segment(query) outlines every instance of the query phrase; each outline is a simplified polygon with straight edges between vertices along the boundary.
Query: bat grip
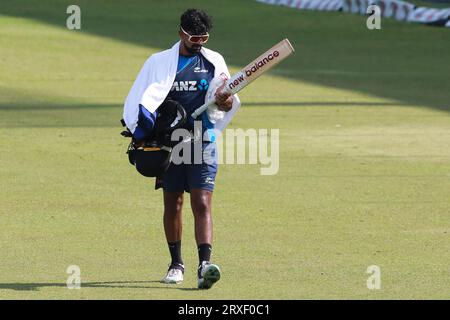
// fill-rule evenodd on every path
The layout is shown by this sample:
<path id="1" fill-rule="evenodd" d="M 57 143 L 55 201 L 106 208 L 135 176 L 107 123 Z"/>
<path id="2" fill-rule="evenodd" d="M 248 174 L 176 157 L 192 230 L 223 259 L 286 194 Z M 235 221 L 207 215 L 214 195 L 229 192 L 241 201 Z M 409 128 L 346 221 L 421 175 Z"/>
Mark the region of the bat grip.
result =
<path id="1" fill-rule="evenodd" d="M 211 105 L 215 103 L 215 99 L 210 101 L 209 102 L 204 104 L 195 110 L 191 115 L 192 118 L 195 119 L 202 113 Z"/>
<path id="2" fill-rule="evenodd" d="M 202 113 L 211 105 L 215 103 L 217 101 L 214 99 L 206 103 L 201 106 L 194 111 L 191 115 L 192 118 L 195 119 Z M 231 95 L 232 93 L 232 91 L 228 89 L 228 86 L 224 86 L 226 87 L 223 90 L 223 92 L 229 92 Z"/>

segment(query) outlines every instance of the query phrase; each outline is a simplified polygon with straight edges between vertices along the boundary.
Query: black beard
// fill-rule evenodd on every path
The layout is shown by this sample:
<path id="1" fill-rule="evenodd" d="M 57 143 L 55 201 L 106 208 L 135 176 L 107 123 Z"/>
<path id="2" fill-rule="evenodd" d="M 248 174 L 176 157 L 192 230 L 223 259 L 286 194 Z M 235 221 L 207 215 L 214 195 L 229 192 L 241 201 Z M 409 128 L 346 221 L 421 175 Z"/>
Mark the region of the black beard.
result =
<path id="1" fill-rule="evenodd" d="M 183 44 L 186 50 L 187 51 L 191 54 L 193 55 L 199 53 L 202 47 L 203 46 L 197 45 L 192 46 L 194 47 L 189 47 L 185 44 Z M 198 48 L 196 49 L 193 48 Z"/>

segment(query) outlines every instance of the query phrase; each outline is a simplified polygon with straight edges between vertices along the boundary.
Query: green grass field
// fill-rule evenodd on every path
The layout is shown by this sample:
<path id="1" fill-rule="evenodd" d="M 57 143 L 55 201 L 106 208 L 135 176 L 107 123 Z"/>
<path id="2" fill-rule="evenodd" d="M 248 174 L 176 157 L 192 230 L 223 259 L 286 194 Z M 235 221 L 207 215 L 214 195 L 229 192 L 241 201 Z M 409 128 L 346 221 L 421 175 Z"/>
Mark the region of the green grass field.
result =
<path id="1" fill-rule="evenodd" d="M 324 13 L 269 6 L 252 1 L 77 1 L 82 10 L 82 30 L 70 31 L 65 28 L 66 8 L 73 1 L 1 0 L 0 19 L 0 299 L 414 299 L 449 299 L 450 267 L 450 31 L 446 28 L 429 27 L 383 19 L 381 31 L 367 31 L 364 16 L 337 13 Z M 137 175 L 124 154 L 128 141 L 119 135 L 122 104 L 139 69 L 150 54 L 172 45 L 177 39 L 178 17 L 188 6 L 206 9 L 215 19 L 209 47 L 222 52 L 233 72 L 286 36 L 296 48 L 296 54 L 240 94 L 243 105 L 229 128 L 280 128 L 280 170 L 276 176 L 261 176 L 259 165 L 222 165 L 219 170 L 213 204 L 214 238 L 213 260 L 221 266 L 223 279 L 210 291 L 196 291 L 197 256 L 189 202 L 185 203 L 183 255 L 187 266 L 184 284 L 174 287 L 158 283 L 166 271 L 169 255 L 162 226 L 162 192 L 153 190 L 153 181 Z M 77 264 L 81 268 L 82 290 L 66 289 L 66 267 Z M 381 269 L 382 289 L 367 290 L 367 266 L 378 265 Z"/>

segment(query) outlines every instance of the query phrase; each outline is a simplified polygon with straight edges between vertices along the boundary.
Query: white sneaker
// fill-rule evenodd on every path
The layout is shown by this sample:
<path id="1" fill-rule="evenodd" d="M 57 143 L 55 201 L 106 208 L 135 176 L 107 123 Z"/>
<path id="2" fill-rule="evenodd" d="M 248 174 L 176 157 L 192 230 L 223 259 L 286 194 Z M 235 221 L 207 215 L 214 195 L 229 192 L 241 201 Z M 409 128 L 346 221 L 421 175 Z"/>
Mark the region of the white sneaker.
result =
<path id="1" fill-rule="evenodd" d="M 184 265 L 178 265 L 181 266 L 183 269 L 181 270 L 178 266 L 178 268 L 173 265 L 171 265 L 170 264 L 169 269 L 166 275 L 161 281 L 162 283 L 171 284 L 178 284 L 182 282 L 183 282 L 183 277 L 184 269 Z"/>
<path id="2" fill-rule="evenodd" d="M 218 266 L 207 261 L 203 261 L 201 265 L 199 266 L 198 283 L 198 288 L 201 289 L 210 289 L 214 283 L 216 283 L 220 278 L 220 270 Z"/>

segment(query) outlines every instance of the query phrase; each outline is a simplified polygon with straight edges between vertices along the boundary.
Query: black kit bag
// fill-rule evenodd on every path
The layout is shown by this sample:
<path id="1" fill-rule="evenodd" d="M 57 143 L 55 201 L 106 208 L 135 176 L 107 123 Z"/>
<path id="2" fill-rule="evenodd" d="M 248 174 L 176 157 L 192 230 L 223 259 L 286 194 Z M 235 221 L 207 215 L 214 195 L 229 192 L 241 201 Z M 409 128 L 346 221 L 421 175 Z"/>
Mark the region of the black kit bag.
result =
<path id="1" fill-rule="evenodd" d="M 132 139 L 127 151 L 130 163 L 135 166 L 137 171 L 145 177 L 161 177 L 168 168 L 171 161 L 171 156 L 172 148 L 179 142 L 171 140 L 171 135 L 173 131 L 183 126 L 187 119 L 186 111 L 180 103 L 171 99 L 166 99 L 159 107 L 154 129 L 144 141 L 136 141 Z M 122 132 L 122 136 L 132 137 L 132 133 L 129 130 Z"/>

